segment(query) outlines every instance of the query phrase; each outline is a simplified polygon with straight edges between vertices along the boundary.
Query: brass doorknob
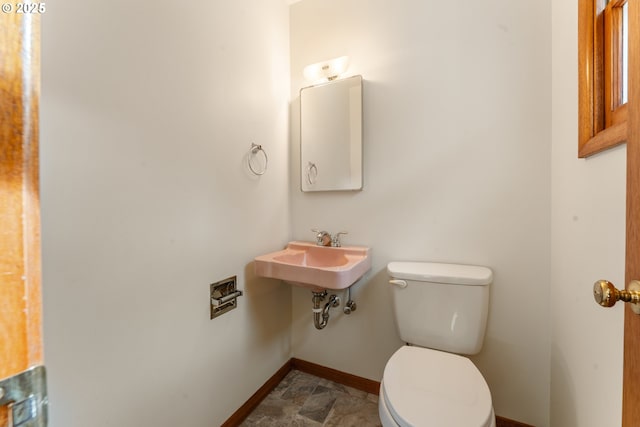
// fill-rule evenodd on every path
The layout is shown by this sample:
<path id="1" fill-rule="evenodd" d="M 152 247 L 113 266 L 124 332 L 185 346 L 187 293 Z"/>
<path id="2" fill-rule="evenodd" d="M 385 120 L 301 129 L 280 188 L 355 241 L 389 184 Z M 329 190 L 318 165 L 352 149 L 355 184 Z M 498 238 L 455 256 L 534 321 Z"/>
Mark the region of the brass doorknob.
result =
<path id="1" fill-rule="evenodd" d="M 635 313 L 640 314 L 640 282 L 635 280 L 630 283 L 627 290 L 619 290 L 610 282 L 606 280 L 600 280 L 594 283 L 593 292 L 595 302 L 604 307 L 613 307 L 617 301 L 622 300 L 620 301 L 631 303 L 631 308 Z"/>

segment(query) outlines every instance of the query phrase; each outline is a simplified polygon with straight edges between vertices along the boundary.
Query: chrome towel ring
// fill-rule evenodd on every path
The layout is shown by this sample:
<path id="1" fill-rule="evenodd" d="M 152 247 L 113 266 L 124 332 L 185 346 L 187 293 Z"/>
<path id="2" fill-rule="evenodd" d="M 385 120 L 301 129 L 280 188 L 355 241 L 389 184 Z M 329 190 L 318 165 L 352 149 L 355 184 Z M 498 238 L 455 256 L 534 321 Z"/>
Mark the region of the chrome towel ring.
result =
<path id="1" fill-rule="evenodd" d="M 268 157 L 265 151 L 262 147 L 262 145 L 258 145 L 252 142 L 251 148 L 248 154 L 247 159 L 247 163 L 250 170 L 254 175 L 261 176 L 266 172 L 268 164 Z M 258 153 L 261 153 L 264 158 L 263 163 L 256 159 L 258 157 Z"/>

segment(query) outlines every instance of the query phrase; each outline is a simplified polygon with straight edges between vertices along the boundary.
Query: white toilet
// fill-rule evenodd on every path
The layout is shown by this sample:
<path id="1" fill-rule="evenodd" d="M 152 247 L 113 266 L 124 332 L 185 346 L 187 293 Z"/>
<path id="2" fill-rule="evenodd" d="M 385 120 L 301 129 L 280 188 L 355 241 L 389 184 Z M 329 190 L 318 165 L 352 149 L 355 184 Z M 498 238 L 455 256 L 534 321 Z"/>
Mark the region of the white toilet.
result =
<path id="1" fill-rule="evenodd" d="M 496 427 L 490 391 L 482 375 L 469 359 L 457 354 L 472 355 L 481 351 L 485 332 L 489 301 L 489 286 L 494 276 L 489 268 L 477 266 L 416 262 L 390 262 L 387 269 L 391 278 L 393 307 L 400 338 L 408 344 L 396 351 L 386 364 L 380 389 L 379 412 L 383 427 Z"/>

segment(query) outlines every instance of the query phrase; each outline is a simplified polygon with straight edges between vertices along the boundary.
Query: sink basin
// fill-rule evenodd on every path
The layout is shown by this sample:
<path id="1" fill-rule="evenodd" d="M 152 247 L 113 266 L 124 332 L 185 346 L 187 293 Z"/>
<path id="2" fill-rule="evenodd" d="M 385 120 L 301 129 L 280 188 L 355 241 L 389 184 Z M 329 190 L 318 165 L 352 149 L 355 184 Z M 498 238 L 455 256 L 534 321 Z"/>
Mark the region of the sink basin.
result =
<path id="1" fill-rule="evenodd" d="M 364 275 L 371 267 L 370 248 L 357 246 L 331 247 L 318 246 L 314 243 L 294 241 L 289 243 L 285 249 L 256 257 L 254 261 L 254 268 L 257 276 L 280 279 L 294 285 L 301 286 L 316 291 L 327 289 L 339 290 L 349 287 Z"/>

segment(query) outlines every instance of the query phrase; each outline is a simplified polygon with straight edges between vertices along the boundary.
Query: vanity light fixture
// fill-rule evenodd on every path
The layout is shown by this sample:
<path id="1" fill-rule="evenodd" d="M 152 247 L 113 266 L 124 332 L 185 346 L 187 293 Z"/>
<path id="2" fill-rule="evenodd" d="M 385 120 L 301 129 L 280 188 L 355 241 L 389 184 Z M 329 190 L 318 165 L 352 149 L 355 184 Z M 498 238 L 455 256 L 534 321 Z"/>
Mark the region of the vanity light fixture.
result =
<path id="1" fill-rule="evenodd" d="M 347 71 L 349 63 L 349 56 L 343 56 L 309 65 L 304 68 L 304 74 L 305 78 L 313 83 L 319 83 L 334 80 Z"/>

